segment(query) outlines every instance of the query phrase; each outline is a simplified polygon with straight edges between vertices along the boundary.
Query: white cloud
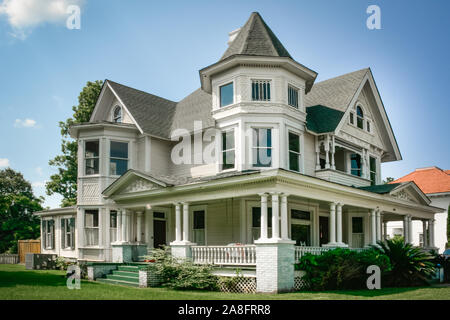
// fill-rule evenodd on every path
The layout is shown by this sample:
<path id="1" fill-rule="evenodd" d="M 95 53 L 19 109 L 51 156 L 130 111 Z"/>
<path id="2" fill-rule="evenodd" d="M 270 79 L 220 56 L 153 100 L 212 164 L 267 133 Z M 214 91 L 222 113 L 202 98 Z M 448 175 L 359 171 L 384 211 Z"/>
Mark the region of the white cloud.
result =
<path id="1" fill-rule="evenodd" d="M 29 118 L 25 119 L 16 119 L 14 125 L 14 127 L 18 128 L 22 128 L 24 127 L 29 128 L 36 127 L 36 121 L 32 119 L 28 119 Z"/>
<path id="2" fill-rule="evenodd" d="M 46 181 L 34 181 L 36 182 L 32 182 L 32 187 L 35 188 L 44 188 L 46 183 Z"/>
<path id="3" fill-rule="evenodd" d="M 84 0 L 0 0 L 0 16 L 6 16 L 9 23 L 14 31 L 10 34 L 16 38 L 23 39 L 31 32 L 31 29 L 39 25 L 46 23 L 61 24 L 62 26 L 70 15 L 67 11 L 68 6 L 73 5 L 81 6 Z"/>
<path id="4" fill-rule="evenodd" d="M 36 167 L 36 172 L 39 176 L 43 176 L 43 169 L 40 167 Z"/>
<path id="5" fill-rule="evenodd" d="M 4 158 L 0 158 L 0 168 L 8 167 L 10 166 L 9 159 Z"/>

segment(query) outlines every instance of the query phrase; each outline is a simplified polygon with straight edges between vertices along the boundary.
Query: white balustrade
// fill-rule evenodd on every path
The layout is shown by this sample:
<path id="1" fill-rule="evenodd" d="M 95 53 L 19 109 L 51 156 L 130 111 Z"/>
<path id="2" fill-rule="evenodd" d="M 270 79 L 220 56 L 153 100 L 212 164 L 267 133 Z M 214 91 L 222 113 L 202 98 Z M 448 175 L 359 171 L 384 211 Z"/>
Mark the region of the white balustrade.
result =
<path id="1" fill-rule="evenodd" d="M 256 265 L 256 250 L 254 245 L 243 245 L 241 246 L 195 246 L 191 247 L 192 251 L 192 258 L 194 263 L 199 264 L 228 265 Z"/>

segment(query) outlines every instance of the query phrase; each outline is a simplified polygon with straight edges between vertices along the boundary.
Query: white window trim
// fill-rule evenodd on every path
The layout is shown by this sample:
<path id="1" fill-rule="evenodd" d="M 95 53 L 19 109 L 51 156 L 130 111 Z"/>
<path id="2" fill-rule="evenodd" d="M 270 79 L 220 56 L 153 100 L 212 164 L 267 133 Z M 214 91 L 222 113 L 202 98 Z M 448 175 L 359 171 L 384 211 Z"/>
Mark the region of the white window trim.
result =
<path id="1" fill-rule="evenodd" d="M 45 239 L 45 247 L 42 248 L 45 250 L 55 250 L 56 248 L 55 241 L 56 243 L 56 227 L 57 221 L 56 217 L 46 217 L 48 218 L 43 218 L 42 221 L 46 223 L 45 231 L 46 229 L 46 231 L 44 235 Z M 48 234 L 52 234 L 52 239 L 53 237 L 52 244 L 54 246 L 50 247 L 48 245 L 48 240 L 47 238 Z M 48 223 L 49 221 L 53 221 L 53 232 L 51 233 L 48 232 Z"/>
<path id="2" fill-rule="evenodd" d="M 124 114 L 124 110 L 122 106 L 116 103 L 112 109 L 111 117 L 111 121 L 114 123 L 123 123 Z M 116 122 L 115 111 L 119 108 L 120 110 L 120 121 Z M 117 118 L 119 118 L 118 116 Z"/>
<path id="3" fill-rule="evenodd" d="M 83 173 L 85 177 L 93 177 L 100 176 L 101 172 L 101 138 L 99 137 L 92 137 L 94 138 L 90 138 L 83 140 Z M 92 141 L 98 141 L 99 150 L 98 151 L 98 157 L 87 158 L 86 155 L 86 143 L 90 142 L 94 142 Z M 92 174 L 87 174 L 86 165 L 86 160 L 88 160 L 89 159 L 98 159 L 99 164 L 98 173 Z"/>
<path id="4" fill-rule="evenodd" d="M 287 104 L 288 106 L 297 110 L 301 109 L 300 108 L 300 100 L 301 90 L 296 86 L 290 83 L 288 83 L 287 90 Z M 289 88 L 291 88 L 297 91 L 297 105 L 296 107 L 289 104 Z"/>
<path id="5" fill-rule="evenodd" d="M 238 151 L 237 144 L 238 139 L 237 138 L 237 126 L 234 126 L 221 130 L 220 139 L 220 144 L 218 150 L 219 155 L 218 164 L 218 171 L 222 173 L 237 171 L 237 156 L 238 158 L 237 151 Z M 226 151 L 231 151 L 234 150 L 235 157 L 234 160 L 234 167 L 232 168 L 226 169 L 224 170 L 222 169 L 223 165 L 223 153 Z M 234 149 L 230 149 L 222 150 L 223 142 L 223 133 L 230 132 L 228 131 L 233 131 L 234 133 Z"/>
<path id="6" fill-rule="evenodd" d="M 304 173 L 303 166 L 303 143 L 304 145 L 303 133 L 291 129 L 287 129 L 287 136 L 286 140 L 287 150 L 287 165 L 289 166 L 286 168 L 290 171 L 300 173 Z M 299 167 L 299 171 L 295 171 L 290 169 L 290 152 L 291 152 L 289 148 L 289 133 L 296 134 L 299 138 L 299 152 L 294 152 L 298 154 Z"/>
<path id="7" fill-rule="evenodd" d="M 291 219 L 291 209 L 309 212 L 311 219 L 309 223 L 305 221 L 307 223 L 300 223 L 302 224 L 311 226 L 311 246 L 319 246 L 319 204 L 308 204 L 303 202 L 292 200 L 290 202 L 288 198 L 288 233 L 290 240 L 291 238 L 292 227 L 293 222 L 299 222 L 302 220 L 296 219 Z"/>
<path id="8" fill-rule="evenodd" d="M 261 170 L 262 169 L 270 169 L 275 168 L 277 164 L 275 164 L 275 152 L 279 152 L 275 145 L 274 141 L 278 142 L 279 139 L 275 139 L 274 134 L 275 130 L 275 126 L 271 125 L 251 125 L 250 128 L 252 133 L 250 138 L 249 153 L 249 158 L 250 162 L 249 164 L 251 169 Z M 272 147 L 253 147 L 254 142 L 253 139 L 253 130 L 256 129 L 270 129 L 271 131 L 271 141 Z M 255 149 L 260 149 L 258 148 L 271 149 L 272 151 L 271 166 L 254 166 L 253 151 Z"/>
<path id="9" fill-rule="evenodd" d="M 61 250 L 67 251 L 71 251 L 75 250 L 76 244 L 74 238 L 76 234 L 76 217 L 74 216 L 63 216 L 59 218 L 60 222 L 60 228 L 61 226 L 61 221 L 65 220 L 66 221 L 65 223 L 71 219 L 74 219 L 75 223 L 75 225 L 72 232 L 71 231 L 73 242 L 73 247 L 68 246 L 66 247 L 65 247 L 67 240 L 66 224 L 64 227 L 64 230 L 60 230 L 62 231 L 60 232 L 64 234 L 64 243 L 62 243 L 61 241 Z"/>
<path id="10" fill-rule="evenodd" d="M 166 238 L 165 240 L 166 244 L 169 244 L 169 240 L 170 236 L 169 235 L 170 227 L 169 225 L 171 220 L 170 216 L 172 211 L 168 208 L 162 207 L 155 207 L 153 208 L 152 208 L 150 213 L 151 215 L 151 236 L 150 234 L 151 239 L 152 247 L 154 247 L 154 225 L 153 227 L 154 220 L 163 221 L 165 221 L 165 229 Z M 165 218 L 155 218 L 154 216 L 154 212 L 164 212 L 165 216 Z"/>
<path id="11" fill-rule="evenodd" d="M 204 223 L 205 227 L 204 229 L 205 239 L 205 244 L 203 245 L 207 246 L 208 245 L 207 220 L 208 222 L 207 215 L 208 217 L 207 205 L 196 205 L 194 206 L 189 206 L 189 213 L 190 235 L 190 239 L 193 243 L 194 241 L 193 237 L 194 235 L 194 211 L 204 211 L 204 219 L 205 219 Z"/>
<path id="12" fill-rule="evenodd" d="M 229 80 L 222 82 L 221 83 L 217 85 L 217 105 L 218 107 L 217 108 L 218 110 L 226 108 L 231 106 L 235 104 L 236 102 L 236 87 L 234 79 L 229 79 Z M 229 84 L 233 84 L 233 100 L 231 104 L 229 104 L 222 106 L 221 103 L 221 88 Z"/>
<path id="13" fill-rule="evenodd" d="M 274 100 L 273 89 L 273 79 L 267 78 L 262 78 L 264 79 L 258 78 L 251 78 L 250 81 L 250 91 L 249 89 L 250 94 L 250 98 L 249 100 L 253 103 L 264 103 L 276 101 Z M 252 93 L 252 87 L 254 82 L 263 82 L 265 81 L 269 83 L 270 91 L 270 99 L 266 100 L 253 100 Z"/>
<path id="14" fill-rule="evenodd" d="M 116 178 L 120 177 L 120 175 L 112 175 L 110 169 L 111 159 L 127 160 L 127 172 L 130 168 L 131 160 L 131 145 L 132 141 L 128 139 L 113 138 L 108 140 L 108 153 L 107 155 L 108 159 L 107 176 L 113 177 Z M 128 158 L 121 158 L 111 157 L 111 142 L 127 143 L 128 153 Z"/>

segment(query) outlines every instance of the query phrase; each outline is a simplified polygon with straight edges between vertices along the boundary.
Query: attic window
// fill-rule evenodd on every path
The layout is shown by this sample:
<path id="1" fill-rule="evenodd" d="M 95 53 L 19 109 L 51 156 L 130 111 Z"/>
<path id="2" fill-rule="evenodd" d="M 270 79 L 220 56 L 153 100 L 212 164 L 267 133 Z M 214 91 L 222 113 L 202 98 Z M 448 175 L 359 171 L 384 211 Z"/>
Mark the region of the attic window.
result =
<path id="1" fill-rule="evenodd" d="M 364 116 L 362 108 L 359 105 L 356 109 L 357 115 L 357 127 L 361 129 L 363 129 L 364 125 Z"/>
<path id="2" fill-rule="evenodd" d="M 120 106 L 116 106 L 113 113 L 113 122 L 116 123 L 121 123 L 122 121 L 122 108 Z"/>
<path id="3" fill-rule="evenodd" d="M 252 100 L 255 101 L 270 101 L 271 99 L 270 85 L 270 81 L 268 80 L 253 80 L 252 83 Z"/>

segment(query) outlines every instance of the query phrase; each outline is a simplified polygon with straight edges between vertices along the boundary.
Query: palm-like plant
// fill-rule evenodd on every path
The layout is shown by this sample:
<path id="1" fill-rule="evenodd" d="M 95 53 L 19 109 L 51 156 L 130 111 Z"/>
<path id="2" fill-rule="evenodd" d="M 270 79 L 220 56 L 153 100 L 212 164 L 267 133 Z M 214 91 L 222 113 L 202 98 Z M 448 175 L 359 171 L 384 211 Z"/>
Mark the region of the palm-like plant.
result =
<path id="1" fill-rule="evenodd" d="M 392 267 L 387 280 L 388 285 L 397 286 L 409 286 L 427 284 L 435 270 L 433 261 L 434 257 L 419 247 L 413 247 L 410 243 L 406 244 L 400 239 L 393 239 L 382 242 L 378 242 L 378 246 L 376 249 L 389 258 Z"/>

